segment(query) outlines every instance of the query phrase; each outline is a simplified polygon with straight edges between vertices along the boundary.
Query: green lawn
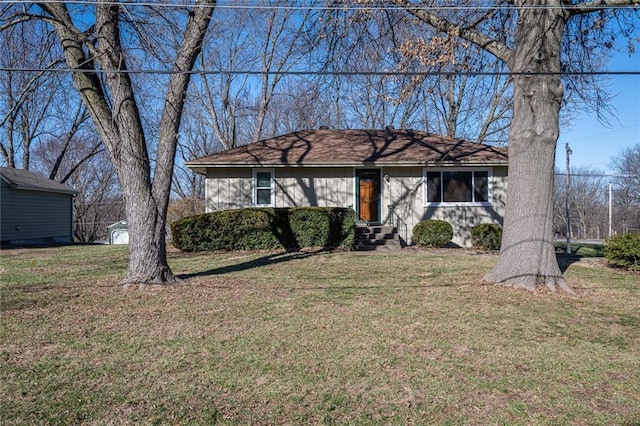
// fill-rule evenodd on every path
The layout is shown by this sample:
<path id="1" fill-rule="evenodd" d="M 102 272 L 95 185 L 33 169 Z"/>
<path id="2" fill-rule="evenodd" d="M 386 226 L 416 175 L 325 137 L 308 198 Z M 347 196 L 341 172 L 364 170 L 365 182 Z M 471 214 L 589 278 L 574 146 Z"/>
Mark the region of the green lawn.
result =
<path id="1" fill-rule="evenodd" d="M 589 244 L 583 243 L 571 242 L 571 254 L 581 257 L 604 257 L 603 250 L 604 246 L 601 244 Z M 566 243 L 564 242 L 556 242 L 555 246 L 557 252 L 561 253 L 565 253 Z"/>
<path id="2" fill-rule="evenodd" d="M 638 424 L 640 420 L 640 275 L 609 269 L 600 260 L 568 264 L 566 275 L 579 297 L 543 292 L 532 293 L 484 284 L 481 277 L 495 264 L 495 255 L 474 255 L 464 251 L 405 251 L 400 254 L 326 253 L 258 253 L 170 254 L 172 269 L 185 277 L 185 285 L 164 288 L 122 289 L 118 283 L 126 271 L 126 248 L 115 246 L 79 246 L 41 249 L 1 250 L 0 418 L 5 425 L 46 424 L 353 424 Z"/>

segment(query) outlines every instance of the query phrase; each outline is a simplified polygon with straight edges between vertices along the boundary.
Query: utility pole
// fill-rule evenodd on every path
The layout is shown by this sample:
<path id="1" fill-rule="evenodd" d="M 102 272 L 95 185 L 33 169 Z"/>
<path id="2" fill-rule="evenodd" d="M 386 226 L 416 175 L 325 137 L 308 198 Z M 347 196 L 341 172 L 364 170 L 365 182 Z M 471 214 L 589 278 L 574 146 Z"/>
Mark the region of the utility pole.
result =
<path id="1" fill-rule="evenodd" d="M 609 198 L 609 206 L 608 217 L 609 223 L 608 234 L 608 238 L 612 238 L 612 184 L 610 181 L 608 186 Z"/>
<path id="2" fill-rule="evenodd" d="M 571 231 L 570 208 L 569 198 L 570 184 L 570 163 L 569 156 L 573 153 L 570 148 L 568 143 L 566 143 L 566 179 L 565 198 L 566 220 L 566 241 L 565 254 L 571 254 Z"/>

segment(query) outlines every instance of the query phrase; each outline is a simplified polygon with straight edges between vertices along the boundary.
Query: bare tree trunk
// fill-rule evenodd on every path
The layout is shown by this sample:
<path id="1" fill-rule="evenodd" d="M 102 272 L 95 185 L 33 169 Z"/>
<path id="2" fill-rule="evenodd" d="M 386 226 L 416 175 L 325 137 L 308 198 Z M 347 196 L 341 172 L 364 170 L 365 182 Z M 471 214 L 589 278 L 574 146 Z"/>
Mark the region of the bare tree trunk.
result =
<path id="1" fill-rule="evenodd" d="M 123 282 L 124 285 L 171 284 L 180 282 L 173 274 L 167 263 L 165 238 L 166 208 L 162 211 L 157 202 L 145 188 L 138 188 L 142 191 L 138 193 L 129 189 L 124 191 L 127 222 L 129 233 L 129 248 L 130 254 L 129 265 L 126 278 Z M 123 188 L 130 187 L 130 184 L 122 184 Z"/>
<path id="2" fill-rule="evenodd" d="M 66 61 L 70 68 L 84 70 L 73 74 L 77 89 L 92 118 L 116 168 L 123 192 L 129 233 L 129 267 L 123 285 L 169 284 L 180 281 L 171 273 L 166 256 L 166 218 L 179 129 L 191 70 L 200 51 L 215 3 L 196 0 L 196 4 L 189 14 L 181 44 L 176 53 L 159 124 L 159 136 L 153 176 L 150 157 L 132 82 L 127 71 L 126 56 L 120 36 L 120 5 L 116 3 L 96 3 L 96 36 L 98 41 L 95 46 L 74 26 L 64 3 L 41 3 L 40 7 L 54 17 L 52 21 L 63 47 Z M 92 56 L 106 72 L 106 89 L 96 75 Z M 85 48 L 91 55 L 85 56 Z"/>
<path id="3" fill-rule="evenodd" d="M 570 293 L 574 293 L 563 278 L 556 257 L 552 230 L 555 148 L 559 133 L 559 112 L 563 95 L 563 90 L 560 75 L 560 49 L 565 20 L 559 1 L 545 2 L 546 7 L 525 7 L 520 9 L 516 49 L 509 65 L 514 74 L 514 113 L 509 136 L 509 179 L 507 191 L 507 202 L 501 252 L 494 270 L 486 277 L 487 281 L 533 290 L 540 284 L 552 290 L 561 289 Z"/>

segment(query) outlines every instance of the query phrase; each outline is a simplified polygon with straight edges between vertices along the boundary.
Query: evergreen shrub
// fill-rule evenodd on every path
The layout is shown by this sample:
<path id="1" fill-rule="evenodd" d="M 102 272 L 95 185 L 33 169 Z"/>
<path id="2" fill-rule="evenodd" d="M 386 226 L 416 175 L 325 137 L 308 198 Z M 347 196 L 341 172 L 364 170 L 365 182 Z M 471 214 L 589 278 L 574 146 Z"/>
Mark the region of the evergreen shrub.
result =
<path id="1" fill-rule="evenodd" d="M 473 227 L 471 230 L 472 243 L 473 247 L 489 250 L 499 250 L 501 245 L 502 233 L 502 227 L 497 224 L 483 223 Z"/>
<path id="2" fill-rule="evenodd" d="M 282 248 L 294 250 L 304 247 L 338 247 L 351 248 L 355 240 L 355 217 L 352 209 L 346 208 L 252 208 L 237 210 L 219 211 L 180 219 L 171 225 L 174 246 L 184 251 L 241 250 L 249 250 Z"/>
<path id="3" fill-rule="evenodd" d="M 444 247 L 452 240 L 453 234 L 453 229 L 451 224 L 442 220 L 424 220 L 416 224 L 413 229 L 413 242 L 419 245 L 430 247 Z"/>
<path id="4" fill-rule="evenodd" d="M 627 269 L 633 271 L 640 271 L 640 232 L 632 232 L 622 235 L 617 235 L 607 240 L 603 250 L 604 256 L 611 266 Z"/>

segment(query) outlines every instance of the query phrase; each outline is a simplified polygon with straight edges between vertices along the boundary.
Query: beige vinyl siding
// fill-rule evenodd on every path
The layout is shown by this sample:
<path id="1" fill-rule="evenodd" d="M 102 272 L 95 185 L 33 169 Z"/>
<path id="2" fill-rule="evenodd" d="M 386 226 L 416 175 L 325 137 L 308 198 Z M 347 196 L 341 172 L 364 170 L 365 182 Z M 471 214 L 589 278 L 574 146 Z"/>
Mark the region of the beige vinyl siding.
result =
<path id="1" fill-rule="evenodd" d="M 228 210 L 252 207 L 252 172 L 251 168 L 211 168 L 207 170 L 206 189 L 206 211 L 209 212 L 220 210 Z"/>
<path id="2" fill-rule="evenodd" d="M 491 206 L 440 206 L 424 207 L 423 172 L 422 167 L 388 167 L 383 169 L 383 174 L 389 175 L 389 183 L 384 183 L 383 200 L 383 219 L 388 215 L 387 205 L 393 205 L 396 212 L 407 224 L 409 244 L 411 244 L 411 232 L 414 226 L 421 220 L 434 219 L 444 220 L 452 224 L 454 231 L 453 243 L 468 248 L 471 244 L 471 227 L 481 223 L 496 223 L 502 225 L 505 212 L 507 167 L 493 167 L 491 176 L 492 202 Z"/>
<path id="3" fill-rule="evenodd" d="M 412 230 L 416 223 L 420 221 L 423 214 L 422 167 L 385 167 L 383 170 L 383 176 L 388 176 L 388 182 L 383 178 L 383 194 L 382 217 L 385 221 L 388 217 L 388 205 L 393 206 L 395 213 L 407 224 L 407 243 L 412 245 Z"/>
<path id="4" fill-rule="evenodd" d="M 31 240 L 35 242 L 72 242 L 72 195 L 59 193 L 11 189 L 6 182 L 1 181 L 0 206 L 1 227 L 0 232 L 0 240 L 18 243 L 27 243 Z"/>
<path id="5" fill-rule="evenodd" d="M 269 168 L 275 175 L 275 207 L 299 207 L 306 206 L 345 207 L 353 205 L 353 168 Z M 248 168 L 209 168 L 207 175 L 206 187 L 207 193 L 206 212 L 253 207 L 253 189 L 252 182 L 254 169 Z"/>
<path id="6" fill-rule="evenodd" d="M 275 168 L 276 184 L 276 207 L 303 207 L 310 206 L 333 207 L 342 207 L 353 206 L 353 168 L 279 168 Z"/>
<path id="7" fill-rule="evenodd" d="M 383 203 L 382 208 L 384 221 L 388 215 L 388 206 L 392 205 L 397 215 L 407 223 L 409 231 L 414 227 L 415 217 L 420 216 L 423 197 L 422 192 L 422 171 L 421 167 L 385 167 L 382 171 L 384 176 L 388 176 L 388 183 L 383 178 Z"/>

